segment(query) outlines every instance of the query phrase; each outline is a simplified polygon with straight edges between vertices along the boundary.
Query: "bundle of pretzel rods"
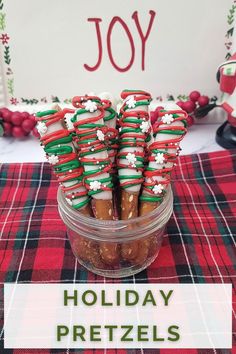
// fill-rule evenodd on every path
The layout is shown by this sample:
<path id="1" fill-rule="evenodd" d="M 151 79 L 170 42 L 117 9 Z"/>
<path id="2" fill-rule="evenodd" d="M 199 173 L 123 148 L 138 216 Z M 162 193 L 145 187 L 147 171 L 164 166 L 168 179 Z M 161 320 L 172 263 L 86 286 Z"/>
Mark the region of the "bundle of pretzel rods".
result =
<path id="1" fill-rule="evenodd" d="M 171 180 L 171 175 L 180 149 L 179 144 L 186 132 L 186 125 L 187 113 L 176 105 L 170 110 L 164 109 L 159 112 L 159 117 L 155 125 L 151 126 L 149 110 L 151 95 L 147 92 L 140 90 L 125 90 L 121 92 L 122 104 L 118 113 L 111 101 L 94 95 L 75 96 L 72 100 L 72 108 L 61 109 L 58 105 L 47 111 L 38 112 L 36 116 L 40 140 L 47 157 L 60 184 L 67 203 L 74 209 L 85 216 L 92 217 L 102 220 L 126 220 L 142 216 L 152 211 L 162 203 Z M 89 262 L 94 266 L 98 268 L 116 267 L 120 262 L 128 262 L 132 265 L 141 264 L 154 253 L 156 239 L 152 236 L 143 240 L 118 244 L 114 242 L 97 242 L 81 237 L 76 238 L 75 243 L 72 248 L 84 262 Z M 116 193 L 118 189 L 122 198 L 117 198 Z"/>

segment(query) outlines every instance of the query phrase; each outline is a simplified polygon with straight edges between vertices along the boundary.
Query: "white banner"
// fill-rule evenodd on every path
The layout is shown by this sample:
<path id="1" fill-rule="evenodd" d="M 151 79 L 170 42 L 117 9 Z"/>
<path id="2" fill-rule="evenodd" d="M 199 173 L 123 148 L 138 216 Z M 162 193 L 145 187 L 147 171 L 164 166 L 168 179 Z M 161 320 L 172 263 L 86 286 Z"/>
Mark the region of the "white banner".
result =
<path id="1" fill-rule="evenodd" d="M 42 284 L 4 284 L 4 342 L 5 348 L 231 348 L 232 344 L 232 288 L 231 284 L 97 284 Z"/>

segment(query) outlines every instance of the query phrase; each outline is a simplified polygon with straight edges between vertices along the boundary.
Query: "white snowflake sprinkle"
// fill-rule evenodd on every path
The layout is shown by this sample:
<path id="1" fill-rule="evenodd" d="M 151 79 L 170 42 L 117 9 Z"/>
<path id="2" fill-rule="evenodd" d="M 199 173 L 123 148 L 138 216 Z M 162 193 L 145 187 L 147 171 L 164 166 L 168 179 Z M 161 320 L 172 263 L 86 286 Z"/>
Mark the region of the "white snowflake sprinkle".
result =
<path id="1" fill-rule="evenodd" d="M 129 109 L 135 108 L 136 106 L 136 101 L 132 95 L 126 102 L 126 106 L 127 105 Z"/>
<path id="2" fill-rule="evenodd" d="M 104 141 L 105 137 L 104 133 L 100 130 L 97 130 L 97 134 L 98 140 L 103 141 Z"/>
<path id="3" fill-rule="evenodd" d="M 140 128 L 142 132 L 143 133 L 149 132 L 148 131 L 150 127 L 150 123 L 147 121 L 143 121 L 141 125 L 140 124 Z"/>
<path id="4" fill-rule="evenodd" d="M 157 164 L 163 164 L 165 160 L 164 154 L 162 153 L 157 153 L 155 157 L 155 160 Z"/>
<path id="5" fill-rule="evenodd" d="M 97 181 L 91 181 L 90 184 L 90 190 L 96 191 L 100 189 L 101 187 L 101 182 Z"/>
<path id="6" fill-rule="evenodd" d="M 36 127 L 40 135 L 42 135 L 46 133 L 47 131 L 47 127 L 45 123 L 43 122 L 38 122 L 37 126 Z"/>
<path id="7" fill-rule="evenodd" d="M 161 194 L 164 188 L 162 184 L 157 184 L 159 185 L 155 185 L 153 188 L 154 195 L 155 194 Z"/>
<path id="8" fill-rule="evenodd" d="M 75 115 L 73 114 L 67 114 L 65 117 L 67 129 L 70 130 L 74 129 L 74 126 L 71 120 L 71 118 Z"/>
<path id="9" fill-rule="evenodd" d="M 53 165 L 57 164 L 59 161 L 59 160 L 58 156 L 54 155 L 52 155 L 48 157 L 48 162 Z"/>
<path id="10" fill-rule="evenodd" d="M 132 167 L 136 167 L 136 163 L 137 159 L 135 155 L 136 154 L 130 153 L 128 153 L 126 157 L 126 158 L 131 166 Z"/>
<path id="11" fill-rule="evenodd" d="M 90 100 L 86 101 L 84 104 L 85 110 L 90 112 L 92 113 L 96 111 L 97 110 L 97 106 L 96 102 L 94 102 Z"/>
<path id="12" fill-rule="evenodd" d="M 67 202 L 71 207 L 72 205 L 72 200 L 68 198 L 65 198 Z"/>
<path id="13" fill-rule="evenodd" d="M 165 114 L 162 118 L 162 122 L 165 124 L 171 124 L 174 120 L 173 115 L 171 114 Z"/>

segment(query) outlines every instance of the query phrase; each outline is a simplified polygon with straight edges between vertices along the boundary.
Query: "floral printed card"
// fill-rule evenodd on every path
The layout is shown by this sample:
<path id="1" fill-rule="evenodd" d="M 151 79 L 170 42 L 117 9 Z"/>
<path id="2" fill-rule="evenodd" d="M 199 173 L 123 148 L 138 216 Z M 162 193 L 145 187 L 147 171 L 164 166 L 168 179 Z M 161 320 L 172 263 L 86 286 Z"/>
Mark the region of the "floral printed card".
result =
<path id="1" fill-rule="evenodd" d="M 73 95 L 92 92 L 110 91 L 117 95 L 124 88 L 141 88 L 151 91 L 154 97 L 186 95 L 191 90 L 198 89 L 211 96 L 218 94 L 218 85 L 215 78 L 218 65 L 233 52 L 233 33 L 236 2 L 231 0 L 180 0 L 176 1 L 166 0 L 95 1 L 89 0 L 49 0 L 34 1 L 28 0 L 0 0 L 0 29 L 1 69 L 1 84 L 0 100 L 2 104 L 43 104 L 53 102 L 68 102 Z"/>

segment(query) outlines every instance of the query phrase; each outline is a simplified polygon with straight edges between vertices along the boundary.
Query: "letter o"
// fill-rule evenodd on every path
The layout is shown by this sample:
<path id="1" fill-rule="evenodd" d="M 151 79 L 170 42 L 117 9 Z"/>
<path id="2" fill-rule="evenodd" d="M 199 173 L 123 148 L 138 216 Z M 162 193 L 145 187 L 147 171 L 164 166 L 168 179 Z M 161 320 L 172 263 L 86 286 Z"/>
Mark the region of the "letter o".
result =
<path id="1" fill-rule="evenodd" d="M 91 290 L 89 290 L 85 291 L 82 295 L 82 300 L 85 305 L 90 306 L 94 305 L 96 303 L 97 299 L 97 294 L 95 292 Z M 94 297 L 93 298 L 91 302 L 88 302 L 86 298 L 88 294 L 90 294 Z"/>
<path id="2" fill-rule="evenodd" d="M 120 17 L 116 16 L 112 19 L 112 20 L 109 26 L 107 34 L 107 46 L 109 58 L 114 68 L 120 72 L 124 72 L 129 70 L 132 65 L 134 61 L 135 55 L 135 48 L 133 39 L 128 27 L 126 24 Z M 122 68 L 118 66 L 115 62 L 112 54 L 111 45 L 111 35 L 113 28 L 117 21 L 118 22 L 119 22 L 124 29 L 126 33 L 130 43 L 131 51 L 131 57 L 129 62 L 128 65 Z"/>

